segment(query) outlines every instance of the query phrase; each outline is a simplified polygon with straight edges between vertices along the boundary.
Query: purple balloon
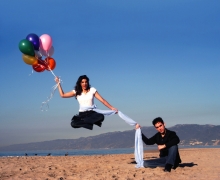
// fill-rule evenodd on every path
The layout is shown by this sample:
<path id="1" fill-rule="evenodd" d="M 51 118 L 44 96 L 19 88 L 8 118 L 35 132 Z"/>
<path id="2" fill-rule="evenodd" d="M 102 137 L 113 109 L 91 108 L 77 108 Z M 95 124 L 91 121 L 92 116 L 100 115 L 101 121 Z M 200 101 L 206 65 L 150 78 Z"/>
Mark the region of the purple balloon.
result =
<path id="1" fill-rule="evenodd" d="M 32 33 L 27 35 L 26 39 L 32 43 L 34 47 L 35 50 L 39 50 L 40 45 L 40 41 L 38 36 L 36 34 Z"/>

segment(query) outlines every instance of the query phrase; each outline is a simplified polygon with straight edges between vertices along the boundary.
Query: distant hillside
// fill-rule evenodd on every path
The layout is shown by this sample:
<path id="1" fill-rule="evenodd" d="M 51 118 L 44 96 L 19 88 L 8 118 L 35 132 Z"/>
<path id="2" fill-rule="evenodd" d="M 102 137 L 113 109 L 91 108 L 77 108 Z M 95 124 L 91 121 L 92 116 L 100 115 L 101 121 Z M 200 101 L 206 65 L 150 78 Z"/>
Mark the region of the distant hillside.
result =
<path id="1" fill-rule="evenodd" d="M 92 136 L 84 138 L 82 137 L 78 139 L 61 139 L 49 141 L 30 143 L 22 144 L 18 144 L 2 147 L 1 146 L 0 151 L 14 151 L 47 150 L 51 150 L 74 149 L 89 149 L 112 148 L 129 148 L 134 146 L 134 142 L 135 130 L 128 130 L 130 131 L 116 132 L 112 132 L 101 134 L 96 136 Z M 181 140 L 180 145 L 196 145 L 198 144 L 203 145 L 220 145 L 220 125 L 217 126 L 213 125 L 208 125 L 186 124 L 179 124 L 169 128 L 171 130 L 175 131 Z M 148 137 L 150 137 L 156 133 L 156 129 L 152 126 L 150 127 L 142 127 L 142 132 Z"/>

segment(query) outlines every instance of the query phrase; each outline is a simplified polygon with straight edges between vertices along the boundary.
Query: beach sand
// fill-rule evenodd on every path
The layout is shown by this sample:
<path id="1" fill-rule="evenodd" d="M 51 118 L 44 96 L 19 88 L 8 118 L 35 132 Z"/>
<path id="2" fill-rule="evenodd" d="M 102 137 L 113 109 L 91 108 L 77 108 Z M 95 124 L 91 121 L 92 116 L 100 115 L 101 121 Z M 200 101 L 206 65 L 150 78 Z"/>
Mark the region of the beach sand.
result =
<path id="1" fill-rule="evenodd" d="M 140 180 L 157 180 L 161 179 L 168 180 L 178 180 L 176 179 L 185 180 L 220 180 L 220 149 L 216 148 L 211 149 L 207 148 L 203 149 L 180 149 L 180 155 L 183 163 L 177 169 L 173 170 L 169 173 L 167 172 L 163 172 L 163 168 L 156 168 L 152 169 L 148 168 L 142 168 L 136 169 L 134 162 L 134 154 L 106 155 L 80 156 L 45 156 L 1 157 L 0 160 L 0 180 L 7 180 L 11 179 L 16 180 L 25 180 L 29 179 L 33 180 L 37 179 L 42 180 L 48 180 L 52 179 L 63 180 L 90 180 Z M 144 156 L 145 160 L 158 157 L 158 151 L 145 151 Z"/>

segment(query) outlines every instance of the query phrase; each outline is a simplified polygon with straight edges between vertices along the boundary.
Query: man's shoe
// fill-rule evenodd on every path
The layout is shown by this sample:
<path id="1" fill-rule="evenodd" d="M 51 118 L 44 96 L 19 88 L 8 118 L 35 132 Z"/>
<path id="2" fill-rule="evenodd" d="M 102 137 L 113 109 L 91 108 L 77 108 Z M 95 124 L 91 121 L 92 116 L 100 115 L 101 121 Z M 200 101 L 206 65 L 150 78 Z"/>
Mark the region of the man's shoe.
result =
<path id="1" fill-rule="evenodd" d="M 172 168 L 172 169 L 176 169 L 179 165 L 179 163 L 175 163 L 173 167 Z"/>
<path id="2" fill-rule="evenodd" d="M 166 164 L 165 167 L 164 172 L 171 172 L 172 165 L 170 164 Z"/>
<path id="3" fill-rule="evenodd" d="M 171 170 L 164 169 L 164 172 L 171 172 Z"/>
<path id="4" fill-rule="evenodd" d="M 173 165 L 172 169 L 176 169 L 179 165 L 181 163 L 181 159 L 180 161 L 175 162 L 174 167 Z"/>

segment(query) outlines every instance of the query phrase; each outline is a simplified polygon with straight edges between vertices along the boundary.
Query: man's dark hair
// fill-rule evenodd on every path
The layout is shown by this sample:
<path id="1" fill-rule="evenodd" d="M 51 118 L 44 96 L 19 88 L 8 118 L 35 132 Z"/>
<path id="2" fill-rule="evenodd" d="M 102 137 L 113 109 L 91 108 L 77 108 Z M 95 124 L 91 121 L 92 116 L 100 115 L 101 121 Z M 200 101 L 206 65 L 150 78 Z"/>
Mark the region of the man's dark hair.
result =
<path id="1" fill-rule="evenodd" d="M 164 124 L 164 122 L 162 118 L 160 117 L 155 118 L 152 122 L 152 123 L 155 127 L 155 124 L 159 123 L 157 122 L 162 122 L 160 123 Z"/>

